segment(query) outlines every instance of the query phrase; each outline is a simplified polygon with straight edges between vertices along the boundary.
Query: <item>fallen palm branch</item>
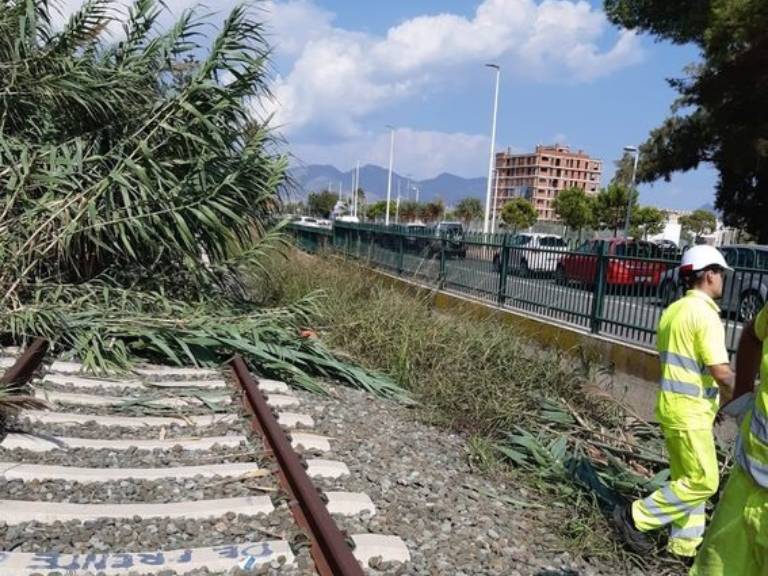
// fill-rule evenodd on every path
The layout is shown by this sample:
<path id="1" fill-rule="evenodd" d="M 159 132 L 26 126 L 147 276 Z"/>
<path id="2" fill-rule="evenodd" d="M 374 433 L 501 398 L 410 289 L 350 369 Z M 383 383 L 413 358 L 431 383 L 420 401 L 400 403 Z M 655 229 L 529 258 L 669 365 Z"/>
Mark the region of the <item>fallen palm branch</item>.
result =
<path id="1" fill-rule="evenodd" d="M 233 8 L 214 37 L 203 37 L 212 28 L 194 9 L 183 12 L 171 27 L 158 25 L 165 5 L 157 0 L 134 0 L 127 10 L 116 0 L 89 0 L 60 28 L 53 2 L 0 1 L 0 149 L 0 307 L 0 330 L 20 343 L 41 335 L 61 350 L 72 351 L 90 372 L 128 371 L 137 360 L 150 360 L 178 365 L 217 366 L 238 353 L 263 372 L 317 392 L 326 390 L 319 379 L 329 378 L 391 397 L 405 398 L 403 392 L 389 380 L 343 361 L 313 339 L 301 337 L 309 300 L 287 308 L 263 308 L 250 287 L 249 276 L 269 282 L 264 260 L 283 253 L 288 243 L 276 215 L 290 183 L 286 172 L 288 161 L 266 119 L 256 113 L 271 97 L 268 86 L 270 51 L 256 7 L 247 2 Z M 123 24 L 124 34 L 118 42 L 108 34 L 116 20 Z"/>

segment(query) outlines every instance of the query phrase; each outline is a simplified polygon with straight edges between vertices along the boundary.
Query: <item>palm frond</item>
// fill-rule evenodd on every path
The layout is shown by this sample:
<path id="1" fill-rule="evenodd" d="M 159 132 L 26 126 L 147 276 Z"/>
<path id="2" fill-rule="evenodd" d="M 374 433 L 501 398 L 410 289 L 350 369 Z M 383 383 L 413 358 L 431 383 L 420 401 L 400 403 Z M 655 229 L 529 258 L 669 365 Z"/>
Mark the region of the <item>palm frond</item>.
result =
<path id="1" fill-rule="evenodd" d="M 314 342 L 299 338 L 299 328 L 307 321 L 312 299 L 281 309 L 259 308 L 253 278 L 268 282 L 264 261 L 285 249 L 287 242 L 276 216 L 287 179 L 287 157 L 278 151 L 277 139 L 267 125 L 252 116 L 252 101 L 268 97 L 269 47 L 250 3 L 233 8 L 205 55 L 202 48 L 205 19 L 187 10 L 166 33 L 156 29 L 164 6 L 160 0 L 134 0 L 125 19 L 123 39 L 114 43 L 104 28 L 118 12 L 119 0 L 86 0 L 60 32 L 51 33 L 50 7 L 46 0 L 0 1 L 0 208 L 0 303 L 6 311 L 0 318 L 0 330 L 20 339 L 42 335 L 75 354 L 94 371 L 128 370 L 137 357 L 176 363 L 217 364 L 238 352 L 268 372 L 320 391 L 316 377 L 330 377 L 396 397 L 401 392 L 383 378 L 356 368 Z"/>

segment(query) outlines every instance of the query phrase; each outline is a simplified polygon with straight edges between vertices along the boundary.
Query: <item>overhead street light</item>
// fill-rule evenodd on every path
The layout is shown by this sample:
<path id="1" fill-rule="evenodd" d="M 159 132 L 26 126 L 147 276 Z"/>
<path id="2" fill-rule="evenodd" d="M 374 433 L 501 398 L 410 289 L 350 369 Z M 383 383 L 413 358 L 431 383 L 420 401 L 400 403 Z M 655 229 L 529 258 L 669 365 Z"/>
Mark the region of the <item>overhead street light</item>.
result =
<path id="1" fill-rule="evenodd" d="M 634 158 L 631 180 L 630 187 L 628 191 L 628 196 L 626 217 L 625 226 L 625 238 L 629 239 L 629 235 L 631 223 L 631 217 L 633 194 L 635 187 L 637 170 L 639 158 L 639 148 L 636 146 L 624 146 L 624 152 L 633 154 Z"/>
<path id="2" fill-rule="evenodd" d="M 393 165 L 394 147 L 394 142 L 395 128 L 390 125 L 385 126 L 390 129 L 390 147 L 389 168 L 387 190 L 385 221 L 385 225 L 389 226 L 390 212 L 391 191 L 392 183 Z"/>
<path id="3" fill-rule="evenodd" d="M 483 228 L 484 235 L 489 232 L 490 222 L 490 214 L 492 199 L 492 178 L 494 169 L 495 157 L 495 144 L 497 120 L 499 94 L 500 72 L 500 66 L 496 64 L 491 63 L 484 66 L 495 70 L 496 74 L 494 103 L 493 112 L 490 152 L 485 208 Z M 494 205 L 494 213 L 496 208 Z"/>

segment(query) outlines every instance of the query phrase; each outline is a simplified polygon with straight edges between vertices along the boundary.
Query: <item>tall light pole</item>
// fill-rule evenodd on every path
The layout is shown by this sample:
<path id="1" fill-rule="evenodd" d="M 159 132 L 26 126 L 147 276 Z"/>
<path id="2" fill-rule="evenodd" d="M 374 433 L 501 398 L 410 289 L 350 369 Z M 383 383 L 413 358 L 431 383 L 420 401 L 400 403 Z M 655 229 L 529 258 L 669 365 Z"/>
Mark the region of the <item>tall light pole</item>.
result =
<path id="1" fill-rule="evenodd" d="M 394 140 L 395 130 L 393 126 L 387 125 L 386 127 L 390 129 L 390 146 L 389 169 L 387 191 L 385 225 L 389 226 L 391 193 L 392 181 L 393 167 L 394 145 Z"/>
<path id="2" fill-rule="evenodd" d="M 354 192 L 353 196 L 354 200 L 353 199 L 354 205 L 354 216 L 357 217 L 358 215 L 358 200 L 359 202 L 358 194 L 359 186 L 360 188 L 359 181 L 359 159 L 356 164 L 355 177 Z"/>
<path id="3" fill-rule="evenodd" d="M 497 206 L 498 200 L 499 178 L 499 171 L 497 167 L 494 173 L 495 183 L 494 187 L 493 202 L 493 207 L 491 225 L 491 233 L 496 233 Z"/>
<path id="4" fill-rule="evenodd" d="M 630 186 L 628 193 L 627 209 L 625 227 L 625 238 L 629 239 L 629 234 L 631 222 L 631 216 L 633 193 L 635 186 L 637 169 L 639 158 L 639 149 L 635 146 L 624 146 L 624 153 L 632 153 L 634 156 L 633 168 Z"/>
<path id="5" fill-rule="evenodd" d="M 483 231 L 486 235 L 489 231 L 490 221 L 490 214 L 492 198 L 492 177 L 495 160 L 495 142 L 499 94 L 500 68 L 497 64 L 485 64 L 496 71 L 495 94 L 494 100 L 490 154 L 487 187 Z"/>

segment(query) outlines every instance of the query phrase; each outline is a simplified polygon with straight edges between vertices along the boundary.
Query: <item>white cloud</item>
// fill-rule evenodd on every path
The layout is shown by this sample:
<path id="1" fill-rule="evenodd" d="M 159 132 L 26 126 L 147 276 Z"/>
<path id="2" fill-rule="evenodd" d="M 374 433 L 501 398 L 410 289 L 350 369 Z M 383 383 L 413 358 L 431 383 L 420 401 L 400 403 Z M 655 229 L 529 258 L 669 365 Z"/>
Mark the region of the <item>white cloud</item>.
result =
<path id="1" fill-rule="evenodd" d="M 460 176 L 469 177 L 478 176 L 478 167 L 487 166 L 490 142 L 486 136 L 460 133 L 448 133 L 433 131 L 417 131 L 405 128 L 395 130 L 394 170 L 402 175 L 411 175 L 417 179 L 426 179 L 447 171 Z M 390 137 L 388 133 L 374 134 L 364 133 L 334 144 L 321 143 L 315 144 L 293 144 L 291 150 L 298 160 L 306 163 L 333 164 L 344 171 L 354 167 L 354 163 L 359 159 L 363 164 L 370 163 L 387 167 L 389 162 Z"/>
<path id="2" fill-rule="evenodd" d="M 297 56 L 303 51 L 308 43 L 323 37 L 332 32 L 333 14 L 315 5 L 309 0 L 294 0 L 289 2 L 267 2 L 263 7 L 269 19 L 270 27 L 269 33 L 271 42 L 279 53 L 288 56 Z"/>
<path id="3" fill-rule="evenodd" d="M 429 89 L 491 60 L 501 63 L 505 75 L 517 75 L 530 81 L 565 83 L 588 82 L 640 61 L 642 53 L 637 36 L 624 30 L 613 43 L 607 37 L 610 27 L 603 13 L 584 0 L 482 0 L 471 17 L 447 13 L 415 17 L 390 28 L 385 34 L 377 35 L 343 29 L 335 24 L 335 15 L 311 0 L 267 0 L 257 4 L 258 17 L 267 21 L 268 35 L 284 72 L 273 82 L 274 101 L 257 103 L 260 112 L 275 113 L 274 124 L 286 135 L 296 156 L 305 161 L 339 164 L 356 160 L 384 165 L 388 163 L 388 133 L 372 134 L 364 128 L 364 120 L 373 113 L 418 98 L 427 100 Z M 403 129 L 397 130 L 396 169 L 401 173 L 424 179 L 445 171 L 467 176 L 479 175 L 488 162 L 488 138 L 483 135 Z M 165 0 L 170 12 L 160 20 L 165 26 L 185 9 L 199 5 L 198 0 Z M 220 0 L 208 5 L 216 11 L 215 24 L 236 4 L 238 0 Z M 81 0 L 62 0 L 64 14 L 68 14 L 81 4 Z"/>
<path id="4" fill-rule="evenodd" d="M 333 15 L 320 9 L 309 0 L 289 0 L 271 3 L 269 23 L 278 34 L 278 47 L 296 58 L 288 73 L 278 78 L 274 90 L 276 98 L 271 110 L 284 133 L 290 136 L 307 129 L 338 137 L 349 138 L 361 134 L 360 121 L 373 111 L 417 95 L 427 84 L 427 79 L 456 73 L 492 59 L 501 62 L 505 72 L 547 82 L 587 82 L 638 62 L 642 57 L 639 41 L 633 33 L 625 31 L 607 51 L 599 46 L 610 27 L 603 13 L 582 0 L 545 0 L 538 4 L 532 0 L 486 0 L 480 4 L 472 18 L 451 14 L 420 16 L 391 27 L 383 37 L 352 32 L 333 26 Z"/>

